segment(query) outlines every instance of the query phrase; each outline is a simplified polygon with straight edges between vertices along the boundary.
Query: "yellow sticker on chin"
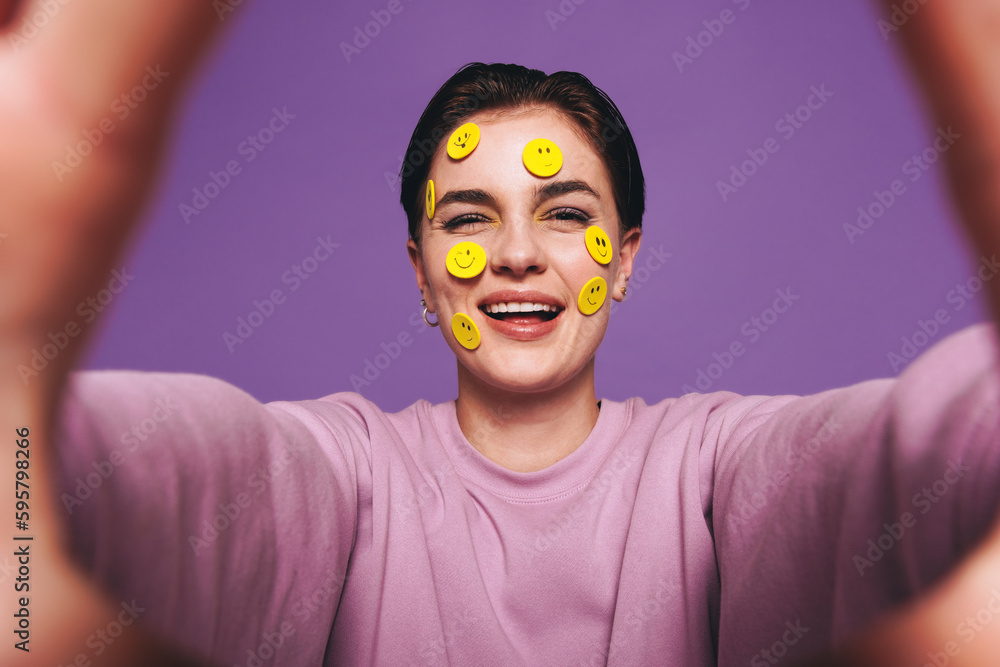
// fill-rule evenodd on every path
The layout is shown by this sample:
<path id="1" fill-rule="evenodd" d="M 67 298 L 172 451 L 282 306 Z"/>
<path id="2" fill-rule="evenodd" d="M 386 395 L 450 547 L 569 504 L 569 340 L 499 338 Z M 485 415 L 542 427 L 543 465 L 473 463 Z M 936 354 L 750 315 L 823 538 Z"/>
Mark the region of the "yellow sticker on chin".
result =
<path id="1" fill-rule="evenodd" d="M 455 130 L 449 138 L 447 145 L 447 152 L 450 157 L 454 159 L 462 159 L 468 155 L 475 149 L 479 142 L 480 138 L 480 130 L 475 123 L 469 122 L 462 125 Z"/>
<path id="2" fill-rule="evenodd" d="M 522 159 L 525 166 L 530 172 L 540 177 L 551 177 L 561 169 L 563 158 L 561 151 L 553 141 L 543 138 L 538 138 L 528 142 L 525 146 L 522 153 Z"/>
<path id="3" fill-rule="evenodd" d="M 580 311 L 586 315 L 591 315 L 598 311 L 605 301 L 607 293 L 607 284 L 604 278 L 598 276 L 588 281 L 581 290 L 578 299 L 578 306 Z"/>
<path id="4" fill-rule="evenodd" d="M 586 229 L 585 239 L 586 247 L 594 260 L 602 264 L 607 264 L 611 261 L 613 250 L 610 239 L 601 227 L 596 225 L 592 225 Z"/>
<path id="5" fill-rule="evenodd" d="M 433 180 L 429 179 L 426 188 L 426 212 L 428 220 L 433 220 L 435 209 L 435 189 Z"/>
<path id="6" fill-rule="evenodd" d="M 479 330 L 476 325 L 469 316 L 463 313 L 456 313 L 453 317 L 451 322 L 453 334 L 458 342 L 466 349 L 473 350 L 477 348 L 481 341 Z"/>
<path id="7" fill-rule="evenodd" d="M 448 272 L 459 278 L 471 278 L 477 276 L 486 268 L 486 252 L 479 244 L 469 241 L 457 243 L 448 253 L 446 259 Z"/>

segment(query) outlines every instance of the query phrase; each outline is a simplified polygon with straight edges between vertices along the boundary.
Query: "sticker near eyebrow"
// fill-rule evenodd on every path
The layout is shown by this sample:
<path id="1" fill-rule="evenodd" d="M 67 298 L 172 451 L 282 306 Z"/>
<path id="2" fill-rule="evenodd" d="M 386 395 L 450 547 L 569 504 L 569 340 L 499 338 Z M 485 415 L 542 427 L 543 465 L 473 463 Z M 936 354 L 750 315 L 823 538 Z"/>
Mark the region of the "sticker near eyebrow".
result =
<path id="1" fill-rule="evenodd" d="M 470 122 L 462 125 L 453 132 L 448 141 L 447 146 L 447 152 L 450 157 L 457 160 L 466 157 L 475 149 L 479 142 L 480 138 L 480 128 L 474 123 Z"/>
<path id="2" fill-rule="evenodd" d="M 532 139 L 525 146 L 522 153 L 522 159 L 525 166 L 530 172 L 540 177 L 550 177 L 554 175 L 560 170 L 563 163 L 563 157 L 561 151 L 553 141 L 543 138 Z"/>

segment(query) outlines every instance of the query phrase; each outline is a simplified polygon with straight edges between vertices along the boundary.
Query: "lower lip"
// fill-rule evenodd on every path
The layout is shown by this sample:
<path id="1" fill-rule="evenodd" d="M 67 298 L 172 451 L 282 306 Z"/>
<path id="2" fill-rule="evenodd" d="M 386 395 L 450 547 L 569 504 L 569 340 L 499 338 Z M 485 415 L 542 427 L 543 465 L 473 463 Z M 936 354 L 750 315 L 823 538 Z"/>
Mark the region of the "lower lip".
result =
<path id="1" fill-rule="evenodd" d="M 513 339 L 523 341 L 530 341 L 539 339 L 552 332 L 558 324 L 565 311 L 564 309 L 554 318 L 548 321 L 531 324 L 522 324 L 496 319 L 484 314 L 490 327 L 499 333 Z"/>

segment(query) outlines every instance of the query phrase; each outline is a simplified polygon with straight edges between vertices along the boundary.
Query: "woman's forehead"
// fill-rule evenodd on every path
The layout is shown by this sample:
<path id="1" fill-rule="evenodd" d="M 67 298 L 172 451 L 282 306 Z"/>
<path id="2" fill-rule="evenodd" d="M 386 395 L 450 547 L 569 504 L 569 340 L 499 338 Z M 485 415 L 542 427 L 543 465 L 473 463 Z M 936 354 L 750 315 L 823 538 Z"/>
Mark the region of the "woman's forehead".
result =
<path id="1" fill-rule="evenodd" d="M 445 145 L 449 139 L 445 139 L 431 166 L 429 177 L 434 180 L 439 196 L 454 188 L 522 188 L 532 191 L 545 179 L 573 179 L 585 181 L 598 192 L 610 194 L 609 185 L 602 160 L 584 136 L 579 127 L 564 114 L 551 108 L 535 108 L 510 112 L 476 114 L 467 120 L 479 127 L 479 141 L 474 150 L 465 157 L 454 159 L 448 155 Z M 537 139 L 547 139 L 557 146 L 562 156 L 562 165 L 554 175 L 543 177 L 531 173 L 524 160 L 524 151 L 528 143 Z"/>

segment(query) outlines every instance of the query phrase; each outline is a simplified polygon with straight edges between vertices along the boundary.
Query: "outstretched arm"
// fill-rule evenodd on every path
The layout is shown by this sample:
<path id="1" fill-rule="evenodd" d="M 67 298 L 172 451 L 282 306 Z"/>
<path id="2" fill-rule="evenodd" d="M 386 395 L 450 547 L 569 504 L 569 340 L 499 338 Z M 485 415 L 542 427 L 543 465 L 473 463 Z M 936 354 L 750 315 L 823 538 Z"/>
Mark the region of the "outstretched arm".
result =
<path id="1" fill-rule="evenodd" d="M 946 153 L 946 174 L 951 195 L 961 222 L 976 250 L 988 258 L 1000 253 L 1000 0 L 932 0 L 923 4 L 904 21 L 897 15 L 898 30 L 890 34 L 900 41 L 935 122 L 942 127 L 952 126 L 963 138 Z M 878 665 L 884 667 L 921 664 L 937 659 L 955 667 L 995 664 L 1000 652 L 1000 624 L 985 624 L 972 642 L 959 646 L 954 640 L 954 628 L 982 608 L 984 593 L 1000 589 L 1000 523 L 964 562 L 926 596 L 915 601 L 884 620 L 830 665 Z M 990 283 L 989 306 L 995 322 L 1000 323 L 1000 284 Z M 889 21 L 894 0 L 879 0 Z"/>
<path id="2" fill-rule="evenodd" d="M 133 228 L 154 181 L 171 113 L 184 83 L 221 20 L 211 0 L 171 0 L 167 2 L 135 2 L 128 0 L 0 0 L 0 287 L 0 510 L 3 553 L 30 548 L 30 576 L 17 591 L 10 580 L 0 588 L 0 610 L 6 638 L 0 646 L 0 663 L 7 665 L 70 664 L 90 634 L 117 618 L 119 609 L 82 575 L 68 555 L 54 495 L 50 442 L 53 415 L 66 377 L 92 330 L 76 331 L 40 374 L 31 374 L 33 350 L 41 350 L 76 317 L 72 307 L 103 287 Z M 155 647 L 140 629 L 127 632 L 102 655 L 105 664 L 177 664 L 175 658 Z M 140 85 L 149 93 L 123 118 L 111 112 L 111 105 Z M 17 649 L 9 624 L 27 608 L 28 651 Z M 18 510 L 28 519 L 26 531 L 14 527 Z M 34 539 L 14 542 L 12 535 Z"/>

